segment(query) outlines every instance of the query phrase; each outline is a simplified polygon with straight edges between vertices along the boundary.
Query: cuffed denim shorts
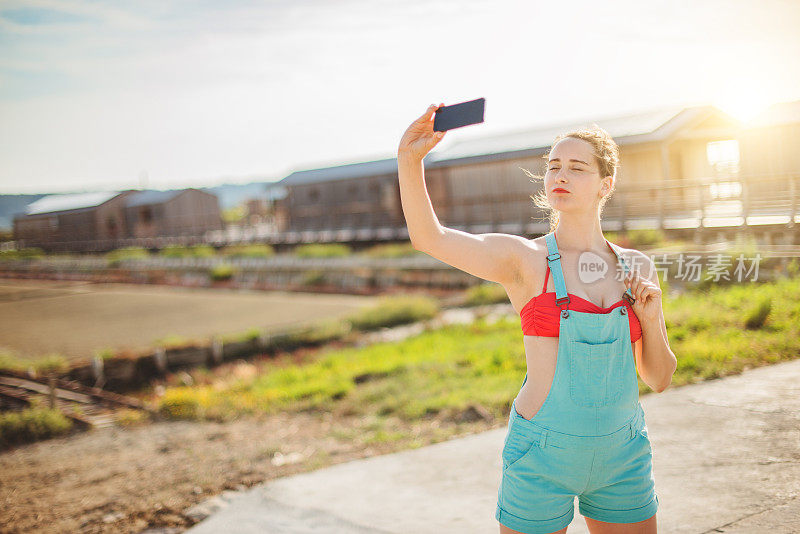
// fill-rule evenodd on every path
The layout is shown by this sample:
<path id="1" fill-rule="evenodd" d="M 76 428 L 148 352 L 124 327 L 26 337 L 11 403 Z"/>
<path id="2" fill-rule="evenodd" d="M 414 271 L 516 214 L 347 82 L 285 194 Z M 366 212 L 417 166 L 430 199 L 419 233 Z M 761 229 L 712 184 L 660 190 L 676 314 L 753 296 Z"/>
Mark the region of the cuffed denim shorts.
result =
<path id="1" fill-rule="evenodd" d="M 581 436 L 557 432 L 526 419 L 518 413 L 514 401 L 511 408 L 506 439 L 502 451 L 503 470 L 495 518 L 503 524 L 520 532 L 534 534 L 552 533 L 569 525 L 574 517 L 574 496 L 579 498 L 579 512 L 586 517 L 606 522 L 621 523 L 633 523 L 650 518 L 658 509 L 658 497 L 655 492 L 652 464 L 652 451 L 641 406 L 625 426 L 609 434 L 597 436 Z"/>

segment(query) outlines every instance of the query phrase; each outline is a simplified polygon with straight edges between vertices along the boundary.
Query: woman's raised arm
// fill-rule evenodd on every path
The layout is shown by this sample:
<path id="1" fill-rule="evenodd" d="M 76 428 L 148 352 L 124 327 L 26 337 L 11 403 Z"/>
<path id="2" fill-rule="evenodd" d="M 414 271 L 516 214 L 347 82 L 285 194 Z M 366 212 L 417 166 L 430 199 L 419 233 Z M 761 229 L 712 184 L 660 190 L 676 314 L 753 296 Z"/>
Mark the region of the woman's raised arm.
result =
<path id="1" fill-rule="evenodd" d="M 415 249 L 422 251 L 450 265 L 482 279 L 497 282 L 505 285 L 519 280 L 521 259 L 526 247 L 524 238 L 514 235 L 498 233 L 472 234 L 443 226 L 439 222 L 431 203 L 424 180 L 424 157 L 444 136 L 444 132 L 434 132 L 432 117 L 439 106 L 431 105 L 426 112 L 411 124 L 403 135 L 398 150 L 398 173 L 402 207 L 411 242 Z"/>

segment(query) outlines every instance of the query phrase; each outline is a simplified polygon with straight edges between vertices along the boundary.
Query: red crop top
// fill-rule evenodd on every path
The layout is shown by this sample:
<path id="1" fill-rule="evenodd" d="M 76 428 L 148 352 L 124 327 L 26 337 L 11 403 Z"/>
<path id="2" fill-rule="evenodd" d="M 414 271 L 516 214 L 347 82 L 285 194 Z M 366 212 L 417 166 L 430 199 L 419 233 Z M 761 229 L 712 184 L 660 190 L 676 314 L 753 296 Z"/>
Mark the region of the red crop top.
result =
<path id="1" fill-rule="evenodd" d="M 550 267 L 548 262 L 546 275 L 542 293 L 532 298 L 522 309 L 520 315 L 524 335 L 558 337 L 560 322 L 560 308 L 555 302 L 555 291 L 545 293 L 550 272 Z M 627 301 L 622 299 L 608 307 L 604 308 L 597 305 L 592 302 L 568 292 L 570 299 L 570 309 L 581 312 L 598 313 L 605 313 L 622 304 L 628 307 L 628 314 L 630 326 L 630 334 L 631 342 L 638 340 L 642 335 L 640 322 Z"/>

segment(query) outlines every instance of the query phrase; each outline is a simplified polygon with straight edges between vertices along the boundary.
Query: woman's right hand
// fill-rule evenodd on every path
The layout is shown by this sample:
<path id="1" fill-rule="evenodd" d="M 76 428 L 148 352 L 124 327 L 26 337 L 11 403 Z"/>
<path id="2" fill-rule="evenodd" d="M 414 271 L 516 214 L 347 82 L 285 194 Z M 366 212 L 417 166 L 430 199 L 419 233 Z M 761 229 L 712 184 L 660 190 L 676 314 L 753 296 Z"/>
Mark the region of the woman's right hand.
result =
<path id="1" fill-rule="evenodd" d="M 444 136 L 445 132 L 434 132 L 432 116 L 438 108 L 444 106 L 443 102 L 442 104 L 438 105 L 433 104 L 429 106 L 425 113 L 412 123 L 406 130 L 401 139 L 398 149 L 398 156 L 403 155 L 408 155 L 422 160 L 428 152 L 434 148 Z"/>

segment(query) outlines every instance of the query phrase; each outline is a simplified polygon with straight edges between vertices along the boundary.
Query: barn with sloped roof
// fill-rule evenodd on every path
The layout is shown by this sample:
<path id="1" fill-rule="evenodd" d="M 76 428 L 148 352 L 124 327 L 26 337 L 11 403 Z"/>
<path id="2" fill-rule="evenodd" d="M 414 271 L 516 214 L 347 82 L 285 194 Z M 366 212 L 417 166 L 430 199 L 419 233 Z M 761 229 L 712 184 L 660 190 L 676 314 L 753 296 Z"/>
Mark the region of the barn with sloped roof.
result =
<path id="1" fill-rule="evenodd" d="M 223 225 L 217 196 L 199 189 L 188 188 L 181 190 L 170 190 L 166 191 L 152 190 L 138 191 L 127 198 L 124 204 L 124 218 L 131 238 L 143 238 L 193 236 L 202 236 L 206 231 L 222 229 Z"/>
<path id="2" fill-rule="evenodd" d="M 105 191 L 68 194 L 47 195 L 29 204 L 24 213 L 15 215 L 13 221 L 14 239 L 26 247 L 39 247 L 48 252 L 79 251 L 98 251 L 113 248 L 113 244 L 119 239 L 126 237 L 127 231 L 122 211 L 126 199 L 134 191 Z"/>
<path id="3" fill-rule="evenodd" d="M 223 229 L 223 224 L 217 195 L 193 188 L 180 190 L 132 190 L 48 195 L 28 204 L 25 213 L 14 216 L 14 239 L 23 247 L 38 247 L 49 252 L 61 251 L 98 252 L 126 246 L 160 246 L 170 243 L 181 243 L 187 238 L 198 242 L 207 231 Z"/>
<path id="4" fill-rule="evenodd" d="M 616 190 L 603 209 L 604 229 L 641 228 L 687 229 L 708 226 L 768 223 L 767 214 L 780 213 L 783 221 L 796 206 L 800 160 L 791 148 L 800 134 L 800 101 L 776 104 L 746 124 L 712 105 L 662 107 L 635 113 L 559 123 L 493 135 L 478 135 L 480 130 L 449 133 L 452 144 L 442 142 L 424 160 L 427 191 L 439 221 L 445 226 L 475 233 L 494 232 L 535 235 L 548 232 L 547 212 L 533 204 L 531 197 L 542 191 L 542 180 L 529 177 L 525 170 L 540 178 L 546 173 L 545 157 L 557 135 L 596 123 L 613 137 L 621 149 Z M 279 242 L 372 241 L 408 238 L 400 200 L 396 158 L 302 170 L 298 170 L 275 184 L 287 192 L 276 204 L 276 212 L 281 214 L 284 232 L 276 238 Z"/>

